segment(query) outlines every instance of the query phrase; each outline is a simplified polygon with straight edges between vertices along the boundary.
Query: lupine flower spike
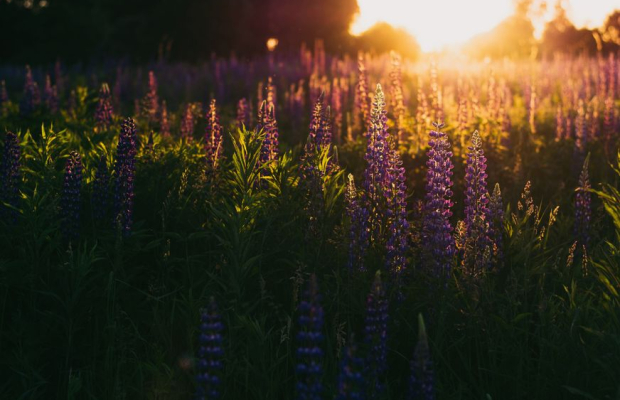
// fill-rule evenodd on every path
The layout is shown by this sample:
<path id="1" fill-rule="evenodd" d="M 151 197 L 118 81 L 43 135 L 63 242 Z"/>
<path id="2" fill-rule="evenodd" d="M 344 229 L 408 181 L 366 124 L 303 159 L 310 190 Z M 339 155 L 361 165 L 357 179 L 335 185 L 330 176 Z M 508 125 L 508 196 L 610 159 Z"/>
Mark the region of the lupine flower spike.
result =
<path id="1" fill-rule="evenodd" d="M 340 365 L 340 370 L 338 378 L 336 400 L 364 400 L 364 396 L 363 359 L 357 355 L 358 350 L 352 334 L 350 342 L 343 350 L 342 359 Z"/>
<path id="2" fill-rule="evenodd" d="M 223 142 L 222 127 L 219 122 L 219 117 L 216 106 L 216 100 L 212 99 L 207 116 L 207 125 L 205 135 L 205 150 L 207 167 L 209 170 L 213 170 L 217 169 L 223 154 Z"/>
<path id="3" fill-rule="evenodd" d="M 321 345 L 323 341 L 323 310 L 320 304 L 320 298 L 316 276 L 313 274 L 310 279 L 302 301 L 299 305 L 299 331 L 297 335 L 297 355 L 296 374 L 297 378 L 296 387 L 296 400 L 318 400 L 322 399 L 322 374 L 323 352 Z"/>
<path id="4" fill-rule="evenodd" d="M 503 256 L 503 233 L 504 211 L 502 197 L 500 187 L 497 182 L 491 196 L 488 210 L 489 214 L 487 218 L 489 222 L 489 237 L 491 241 L 493 249 L 493 262 L 496 267 L 501 264 Z"/>
<path id="5" fill-rule="evenodd" d="M 63 219 L 62 230 L 64 236 L 67 241 L 72 241 L 78 239 L 80 230 L 81 198 L 81 191 L 83 166 L 79 153 L 72 151 L 66 164 L 65 171 L 61 205 L 61 214 Z"/>
<path id="6" fill-rule="evenodd" d="M 95 113 L 95 119 L 97 128 L 103 131 L 107 130 L 110 126 L 112 122 L 113 116 L 113 111 L 112 100 L 110 91 L 109 87 L 107 83 L 103 83 L 100 89 L 99 93 L 99 97 Z"/>
<path id="7" fill-rule="evenodd" d="M 129 235 L 131 231 L 133 216 L 134 183 L 135 175 L 136 139 L 137 132 L 135 123 L 132 118 L 128 118 L 122 123 L 121 127 L 114 171 L 115 187 L 114 198 L 115 212 L 115 222 L 120 225 L 120 229 L 125 236 Z"/>
<path id="8" fill-rule="evenodd" d="M 479 134 L 476 130 L 472 135 L 471 144 L 467 158 L 467 165 L 465 179 L 465 238 L 463 260 L 463 265 L 468 274 L 475 276 L 489 265 L 491 253 L 491 244 L 489 238 L 488 204 L 489 202 L 487 186 L 486 161 L 482 147 L 482 141 Z"/>
<path id="9" fill-rule="evenodd" d="M 180 134 L 181 138 L 190 141 L 193 139 L 194 129 L 194 125 L 195 123 L 191 104 L 187 104 L 180 124 Z"/>
<path id="10" fill-rule="evenodd" d="M 451 234 L 452 228 L 449 219 L 452 215 L 451 208 L 453 204 L 451 200 L 452 194 L 452 173 L 453 165 L 451 161 L 452 153 L 445 133 L 441 132 L 443 124 L 435 123 L 436 131 L 431 131 L 430 136 L 428 158 L 427 164 L 425 213 L 422 231 L 422 241 L 424 261 L 428 269 L 437 276 L 445 276 L 450 272 L 455 252 L 454 241 Z"/>
<path id="11" fill-rule="evenodd" d="M 409 383 L 409 388 L 407 396 L 407 400 L 435 400 L 434 385 L 434 375 L 432 362 L 430 358 L 430 352 L 424 320 L 420 313 L 418 319 L 419 328 L 418 339 L 413 359 L 411 363 L 411 375 Z"/>
<path id="12" fill-rule="evenodd" d="M 221 384 L 223 369 L 223 357 L 224 353 L 222 332 L 224 328 L 215 300 L 211 296 L 208 307 L 201 310 L 201 318 L 199 340 L 199 346 L 197 362 L 197 374 L 196 379 L 197 383 L 196 400 L 212 400 L 220 398 L 221 392 Z"/>
<path id="13" fill-rule="evenodd" d="M 23 93 L 23 97 L 20 103 L 20 113 L 25 116 L 32 114 L 36 108 L 40 103 L 40 94 L 38 86 L 36 82 L 34 81 L 30 67 L 27 64 L 26 69 L 26 73 L 24 86 Z"/>
<path id="14" fill-rule="evenodd" d="M 383 377 L 387 369 L 387 333 L 388 311 L 388 303 L 381 277 L 380 271 L 377 271 L 369 294 L 367 298 L 367 305 L 365 323 L 365 343 L 367 354 L 365 373 L 365 379 L 367 383 L 367 391 L 370 399 L 380 398 L 384 388 Z"/>
<path id="15" fill-rule="evenodd" d="M 164 137 L 169 137 L 170 135 L 170 126 L 168 113 L 166 101 L 164 100 L 162 103 L 160 115 L 160 134 Z"/>

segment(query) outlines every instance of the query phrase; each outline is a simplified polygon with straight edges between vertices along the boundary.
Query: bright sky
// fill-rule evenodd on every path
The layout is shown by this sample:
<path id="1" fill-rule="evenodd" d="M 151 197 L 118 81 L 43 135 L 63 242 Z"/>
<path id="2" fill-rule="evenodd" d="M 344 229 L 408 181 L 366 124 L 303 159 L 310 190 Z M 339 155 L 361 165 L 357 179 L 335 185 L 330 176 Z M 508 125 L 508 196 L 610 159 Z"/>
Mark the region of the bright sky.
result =
<path id="1" fill-rule="evenodd" d="M 424 51 L 440 50 L 444 46 L 462 43 L 476 35 L 490 30 L 505 18 L 513 13 L 513 0 L 358 0 L 360 13 L 351 27 L 351 34 L 360 34 L 379 21 L 387 22 L 394 26 L 404 28 L 416 38 Z M 585 26 L 591 28 L 601 26 L 604 22 L 607 15 L 616 9 L 620 9 L 620 0 L 564 0 L 568 16 L 578 28 Z M 545 20 L 552 19 L 555 0 L 549 0 L 547 14 L 539 21 L 534 21 L 539 35 Z"/>

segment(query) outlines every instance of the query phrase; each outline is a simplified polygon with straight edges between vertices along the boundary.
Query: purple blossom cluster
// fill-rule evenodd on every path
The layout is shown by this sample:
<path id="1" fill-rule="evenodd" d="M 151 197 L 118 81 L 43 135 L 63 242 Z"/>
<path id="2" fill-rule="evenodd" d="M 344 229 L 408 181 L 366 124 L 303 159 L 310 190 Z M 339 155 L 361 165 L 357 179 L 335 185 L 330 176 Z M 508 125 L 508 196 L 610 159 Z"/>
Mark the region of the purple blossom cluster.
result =
<path id="1" fill-rule="evenodd" d="M 375 399 L 380 397 L 384 389 L 383 379 L 387 369 L 387 333 L 388 311 L 388 302 L 383 284 L 381 278 L 380 271 L 377 271 L 366 302 L 365 333 L 365 345 L 367 352 L 365 370 L 365 374 L 367 386 L 367 391 L 369 399 Z"/>
<path id="2" fill-rule="evenodd" d="M 503 258 L 503 232 L 504 212 L 503 203 L 500 186 L 497 182 L 490 198 L 488 210 L 489 232 L 489 236 L 492 246 L 493 264 L 498 267 L 501 263 Z"/>
<path id="3" fill-rule="evenodd" d="M 137 131 L 135 123 L 132 118 L 127 118 L 122 123 L 120 133 L 114 170 L 115 187 L 114 194 L 114 201 L 115 223 L 119 225 L 122 232 L 126 237 L 130 234 L 133 220 L 134 182 L 135 176 L 135 159 L 137 152 L 136 144 L 137 136 Z"/>
<path id="4" fill-rule="evenodd" d="M 323 309 L 320 304 L 320 298 L 316 276 L 312 274 L 302 300 L 299 305 L 299 330 L 297 334 L 297 349 L 296 353 L 297 357 L 296 372 L 296 400 L 318 400 L 322 399 L 323 386 L 322 385 L 322 369 L 323 351 L 321 347 L 324 337 L 322 332 L 324 319 L 323 313 Z"/>
<path id="5" fill-rule="evenodd" d="M 277 159 L 279 150 L 279 134 L 277 122 L 275 115 L 275 109 L 274 105 L 265 100 L 261 104 L 259 111 L 258 118 L 257 131 L 263 131 L 264 137 L 260 153 L 260 165 L 263 166 L 269 164 Z"/>
<path id="6" fill-rule="evenodd" d="M 146 118 L 149 123 L 154 123 L 157 121 L 157 117 L 159 109 L 159 100 L 157 92 L 158 86 L 157 80 L 153 71 L 149 71 L 148 84 L 148 90 L 146 94 L 142 100 L 140 110 L 142 115 Z"/>
<path id="7" fill-rule="evenodd" d="M 211 400 L 219 398 L 221 394 L 221 379 L 223 371 L 223 358 L 224 354 L 222 333 L 224 326 L 215 301 L 211 296 L 208 306 L 201 310 L 200 317 L 201 320 L 199 332 L 199 348 L 196 366 L 197 372 L 196 379 L 197 383 L 196 400 Z"/>
<path id="8" fill-rule="evenodd" d="M 427 268 L 437 276 L 446 275 L 450 272 L 455 252 L 455 245 L 451 234 L 452 228 L 449 219 L 452 215 L 451 208 L 453 204 L 452 199 L 452 173 L 453 165 L 451 161 L 452 153 L 445 133 L 441 132 L 442 124 L 435 124 L 437 131 L 431 131 L 430 134 L 428 158 L 427 164 L 425 213 L 422 230 L 422 241 L 424 262 Z"/>
<path id="9" fill-rule="evenodd" d="M 575 210 L 575 220 L 574 229 L 577 239 L 582 245 L 587 246 L 589 242 L 590 238 L 591 202 L 591 195 L 590 190 L 591 188 L 588 170 L 589 158 L 588 156 L 584 162 L 579 179 L 579 185 L 576 191 L 574 208 Z"/>
<path id="10" fill-rule="evenodd" d="M 22 99 L 20 103 L 20 111 L 21 115 L 26 116 L 31 115 L 40 104 L 41 100 L 38 84 L 34 81 L 32 73 L 30 66 L 26 65 L 26 71 L 25 80 Z"/>
<path id="11" fill-rule="evenodd" d="M 187 104 L 180 123 L 180 134 L 181 138 L 186 140 L 190 142 L 193 138 L 195 123 L 191 104 Z"/>
<path id="12" fill-rule="evenodd" d="M 211 100 L 209 110 L 207 116 L 207 124 L 205 134 L 205 149 L 207 168 L 210 170 L 216 170 L 219 166 L 219 164 L 223 155 L 223 142 L 222 127 L 219 121 L 219 116 L 216 105 L 216 99 Z"/>
<path id="13" fill-rule="evenodd" d="M 364 362 L 362 358 L 357 354 L 358 350 L 353 337 L 352 337 L 349 344 L 345 348 L 343 352 L 337 384 L 337 389 L 336 400 L 361 400 L 365 399 L 364 380 L 363 374 Z"/>
<path id="14" fill-rule="evenodd" d="M 50 76 L 46 74 L 45 84 L 43 94 L 43 103 L 50 114 L 54 114 L 58 113 L 59 109 L 59 101 L 57 87 L 52 85 Z"/>
<path id="15" fill-rule="evenodd" d="M 467 164 L 465 178 L 465 238 L 463 260 L 463 265 L 469 274 L 476 275 L 482 270 L 489 266 L 491 251 L 491 242 L 489 238 L 489 223 L 488 219 L 489 211 L 488 205 L 489 201 L 487 185 L 486 160 L 482 146 L 482 141 L 479 134 L 476 130 L 472 135 L 471 144 L 467 157 Z"/>
<path id="16" fill-rule="evenodd" d="M 358 58 L 358 81 L 354 101 L 354 106 L 355 126 L 362 130 L 367 125 L 370 117 L 371 117 L 370 113 L 371 109 L 370 106 L 368 82 L 366 74 L 366 69 L 364 63 L 363 57 L 361 54 Z"/>
<path id="17" fill-rule="evenodd" d="M 392 64 L 392 68 L 390 72 L 390 84 L 391 104 L 392 114 L 394 118 L 396 129 L 396 137 L 399 143 L 403 142 L 404 138 L 404 121 L 406 109 L 404 102 L 403 88 L 402 83 L 402 74 L 401 61 L 400 56 L 395 52 L 391 52 Z"/>
<path id="18" fill-rule="evenodd" d="M 17 135 L 11 132 L 7 132 L 4 143 L 4 147 L 2 155 L 2 159 L 0 165 L 0 203 L 6 203 L 12 207 L 17 208 L 19 204 L 19 194 L 21 179 L 21 151 Z M 17 217 L 17 210 L 6 208 L 4 205 L 0 204 L 0 215 L 8 221 L 15 221 Z"/>
<path id="19" fill-rule="evenodd" d="M 99 97 L 96 108 L 95 113 L 95 120 L 97 128 L 103 131 L 108 130 L 112 123 L 114 115 L 112 103 L 112 99 L 109 87 L 107 83 L 103 83 L 100 89 L 99 93 Z"/>
<path id="20" fill-rule="evenodd" d="M 424 321 L 421 313 L 418 317 L 418 339 L 413 358 L 411 362 L 411 372 L 406 400 L 435 400 L 434 385 L 434 374 L 432 362 L 430 358 L 430 351 Z"/>
<path id="21" fill-rule="evenodd" d="M 369 229 L 368 225 L 369 217 L 367 208 L 361 206 L 355 184 L 353 175 L 349 173 L 345 194 L 346 212 L 350 222 L 349 237 L 349 251 L 347 265 L 349 271 L 357 270 L 360 271 L 365 271 L 365 267 L 364 260 L 369 241 Z"/>
<path id="22" fill-rule="evenodd" d="M 65 240 L 72 241 L 79 239 L 80 227 L 81 201 L 81 192 L 83 167 L 80 154 L 72 150 L 70 154 L 65 167 L 64 181 L 61 202 L 62 230 Z"/>
<path id="23" fill-rule="evenodd" d="M 399 284 L 401 276 L 406 267 L 406 254 L 408 247 L 408 242 L 409 224 L 407 220 L 406 197 L 405 170 L 397 150 L 393 148 L 388 155 L 388 168 L 384 193 L 386 197 L 387 205 L 386 215 L 389 222 L 388 237 L 386 244 L 386 263 L 387 269 L 391 274 L 395 281 Z"/>

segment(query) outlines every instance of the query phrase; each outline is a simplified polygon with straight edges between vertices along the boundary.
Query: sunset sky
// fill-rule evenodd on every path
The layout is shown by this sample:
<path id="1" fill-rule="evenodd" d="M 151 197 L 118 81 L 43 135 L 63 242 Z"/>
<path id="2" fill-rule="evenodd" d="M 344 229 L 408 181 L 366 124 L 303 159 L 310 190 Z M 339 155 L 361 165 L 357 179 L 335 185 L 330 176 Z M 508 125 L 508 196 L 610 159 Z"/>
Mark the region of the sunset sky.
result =
<path id="1" fill-rule="evenodd" d="M 424 51 L 440 50 L 443 46 L 457 44 L 466 41 L 477 34 L 490 30 L 506 17 L 513 14 L 513 0 L 436 0 L 432 1 L 422 0 L 358 0 L 360 11 L 351 28 L 352 34 L 359 34 L 381 21 L 389 23 L 394 26 L 404 28 L 416 38 Z M 564 3 L 569 17 L 577 27 L 597 27 L 603 24 L 607 15 L 616 9 L 620 9 L 620 0 L 565 0 Z M 545 22 L 553 17 L 554 2 L 550 1 L 544 16 L 534 21 L 537 34 L 541 33 Z"/>

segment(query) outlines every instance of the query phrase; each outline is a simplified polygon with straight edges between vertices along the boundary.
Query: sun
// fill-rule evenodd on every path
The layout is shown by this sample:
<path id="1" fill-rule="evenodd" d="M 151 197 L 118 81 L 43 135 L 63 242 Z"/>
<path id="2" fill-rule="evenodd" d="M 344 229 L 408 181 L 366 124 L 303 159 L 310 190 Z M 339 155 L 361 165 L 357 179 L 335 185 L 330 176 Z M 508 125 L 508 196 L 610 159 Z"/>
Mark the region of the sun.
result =
<path id="1" fill-rule="evenodd" d="M 438 51 L 446 46 L 457 45 L 465 42 L 478 34 L 489 31 L 514 12 L 514 0 L 509 0 L 358 0 L 359 12 L 352 25 L 350 31 L 353 35 L 359 35 L 378 22 L 386 22 L 394 26 L 403 28 L 416 38 L 423 51 Z M 620 6 L 620 0 L 563 0 L 569 17 L 579 27 L 586 26 L 591 27 L 600 26 L 604 21 L 606 15 Z M 537 33 L 541 33 L 545 22 L 552 18 L 553 1 L 547 1 L 547 13 L 539 18 L 533 20 Z M 534 0 L 533 4 L 540 4 L 542 0 Z"/>
<path id="2" fill-rule="evenodd" d="M 461 43 L 480 33 L 488 31 L 513 12 L 511 1 L 491 0 L 436 0 L 432 1 L 422 0 L 358 0 L 360 11 L 351 28 L 351 33 L 357 35 L 363 32 L 379 21 L 386 22 L 394 26 L 403 28 L 413 35 L 419 43 L 423 51 L 435 51 L 440 50 L 445 46 Z"/>

